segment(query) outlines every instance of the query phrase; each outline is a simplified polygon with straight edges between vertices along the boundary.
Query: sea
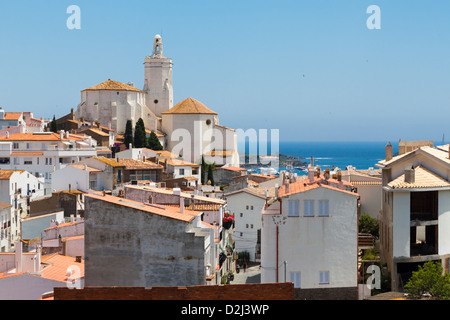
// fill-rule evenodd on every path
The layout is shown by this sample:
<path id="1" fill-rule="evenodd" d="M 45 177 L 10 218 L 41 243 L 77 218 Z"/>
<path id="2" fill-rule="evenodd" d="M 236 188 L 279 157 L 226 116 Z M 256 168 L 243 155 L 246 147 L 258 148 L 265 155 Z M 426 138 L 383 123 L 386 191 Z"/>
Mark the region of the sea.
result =
<path id="1" fill-rule="evenodd" d="M 279 141 L 279 153 L 282 154 L 303 158 L 302 160 L 309 164 L 313 156 L 315 166 L 319 166 L 323 169 L 330 168 L 330 170 L 337 168 L 344 170 L 347 166 L 351 166 L 357 169 L 366 170 L 370 168 L 376 168 L 375 164 L 385 158 L 385 151 L 386 141 L 372 142 L 353 142 L 349 141 L 345 142 L 305 142 L 301 141 L 297 142 L 289 141 Z M 292 168 L 292 170 L 300 175 L 304 175 L 305 171 L 298 168 Z M 394 154 L 398 151 L 398 143 L 392 142 Z M 279 171 L 288 169 L 281 167 L 276 169 Z M 268 154 L 270 155 L 270 145 L 269 148 Z M 262 170 L 252 170 L 258 172 Z"/>

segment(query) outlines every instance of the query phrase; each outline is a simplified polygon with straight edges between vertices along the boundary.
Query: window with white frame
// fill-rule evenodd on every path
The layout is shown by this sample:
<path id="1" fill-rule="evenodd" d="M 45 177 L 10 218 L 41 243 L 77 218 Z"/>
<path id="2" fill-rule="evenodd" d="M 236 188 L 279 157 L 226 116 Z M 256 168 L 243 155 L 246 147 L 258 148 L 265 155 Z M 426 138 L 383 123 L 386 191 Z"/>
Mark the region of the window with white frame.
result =
<path id="1" fill-rule="evenodd" d="M 291 217 L 298 217 L 299 215 L 299 205 L 298 201 L 294 200 L 290 200 L 289 202 L 288 200 L 288 216 Z"/>
<path id="2" fill-rule="evenodd" d="M 319 274 L 319 284 L 329 284 L 329 271 L 320 271 Z"/>
<path id="3" fill-rule="evenodd" d="M 294 285 L 294 288 L 301 288 L 301 273 L 299 272 L 290 272 L 290 283 L 291 281 Z"/>
<path id="4" fill-rule="evenodd" d="M 307 217 L 313 217 L 314 215 L 314 200 L 304 200 L 304 204 L 303 202 L 304 208 L 304 216 Z"/>
<path id="5" fill-rule="evenodd" d="M 319 216 L 324 217 L 328 217 L 329 215 L 329 201 L 327 200 L 319 200 Z"/>

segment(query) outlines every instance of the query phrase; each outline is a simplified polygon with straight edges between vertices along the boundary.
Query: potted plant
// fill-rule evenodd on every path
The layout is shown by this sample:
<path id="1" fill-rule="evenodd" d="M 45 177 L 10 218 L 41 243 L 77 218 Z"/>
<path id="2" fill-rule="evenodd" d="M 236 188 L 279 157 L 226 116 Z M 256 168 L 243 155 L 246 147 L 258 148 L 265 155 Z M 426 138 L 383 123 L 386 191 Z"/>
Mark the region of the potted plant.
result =
<path id="1" fill-rule="evenodd" d="M 230 229 L 232 226 L 234 222 L 234 215 L 228 214 L 230 213 L 225 213 L 223 220 L 223 227 L 226 229 Z"/>

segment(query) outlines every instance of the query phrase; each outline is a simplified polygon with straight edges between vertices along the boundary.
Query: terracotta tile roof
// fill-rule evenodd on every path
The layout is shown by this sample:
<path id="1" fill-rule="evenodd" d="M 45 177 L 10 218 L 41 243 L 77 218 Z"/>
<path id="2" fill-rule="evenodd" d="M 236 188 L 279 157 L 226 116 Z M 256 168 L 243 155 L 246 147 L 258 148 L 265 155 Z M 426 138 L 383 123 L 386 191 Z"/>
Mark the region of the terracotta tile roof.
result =
<path id="1" fill-rule="evenodd" d="M 169 159 L 165 162 L 168 164 L 172 166 L 202 166 L 199 164 L 193 163 L 181 160 L 175 159 Z"/>
<path id="2" fill-rule="evenodd" d="M 243 192 L 265 199 L 269 199 L 275 197 L 275 193 L 276 189 L 275 187 L 262 188 L 256 187 L 249 187 L 241 189 L 240 189 L 226 194 L 226 197 L 239 193 Z M 268 197 L 266 197 L 266 188 L 268 192 Z"/>
<path id="3" fill-rule="evenodd" d="M 3 120 L 19 120 L 22 115 L 22 113 L 10 112 L 5 112 Z"/>
<path id="4" fill-rule="evenodd" d="M 224 169 L 237 172 L 247 172 L 247 169 L 243 168 L 235 167 L 229 166 L 231 167 L 223 167 L 215 168 L 215 170 L 222 169 Z"/>
<path id="5" fill-rule="evenodd" d="M 84 278 L 84 260 L 81 260 L 81 263 L 76 261 L 75 257 L 66 256 L 59 254 L 54 254 L 50 255 L 41 257 L 41 264 L 48 264 L 38 273 L 41 273 L 43 278 L 49 279 L 57 281 L 66 282 L 68 278 L 67 272 L 68 268 L 74 266 L 79 268 L 80 274 L 79 273 L 80 278 Z"/>
<path id="6" fill-rule="evenodd" d="M 0 136 L 0 140 L 3 141 L 61 141 L 59 133 L 53 133 L 47 132 L 49 133 L 14 133 L 10 134 L 8 139 L 6 136 Z M 68 139 L 64 136 L 62 140 L 84 140 L 87 138 L 79 135 L 70 134 Z"/>
<path id="7" fill-rule="evenodd" d="M 210 114 L 217 115 L 217 113 L 211 110 L 205 106 L 205 105 L 198 101 L 190 97 L 180 102 L 173 107 L 169 110 L 164 112 L 161 113 L 163 114 Z"/>
<path id="8" fill-rule="evenodd" d="M 169 151 L 165 150 L 155 150 L 147 149 L 150 150 L 152 152 L 156 153 L 160 157 L 164 157 L 171 158 L 175 159 L 179 157 L 178 156 L 174 154 Z"/>
<path id="9" fill-rule="evenodd" d="M 74 167 L 81 170 L 85 170 L 85 168 L 84 164 L 71 164 L 68 166 Z M 86 166 L 86 170 L 89 172 L 101 172 L 103 171 L 92 167 Z"/>
<path id="10" fill-rule="evenodd" d="M 161 169 L 165 168 L 163 166 L 155 163 L 154 162 L 146 161 L 145 162 L 137 160 L 131 159 L 124 159 L 120 158 L 116 160 L 121 164 L 124 165 L 127 170 L 140 170 Z"/>
<path id="11" fill-rule="evenodd" d="M 62 223 L 56 226 L 47 228 L 43 230 L 49 230 L 61 228 L 75 225 L 79 223 L 80 222 L 74 221 L 73 223 L 71 222 Z"/>
<path id="12" fill-rule="evenodd" d="M 183 221 L 188 222 L 192 221 L 200 212 L 192 211 L 187 209 L 186 208 L 182 214 L 179 209 L 179 206 L 175 207 L 164 206 L 160 205 L 154 205 L 146 204 L 127 199 L 117 197 L 108 195 L 100 195 L 91 193 L 84 196 L 90 198 L 91 198 L 107 202 L 114 204 L 128 207 L 145 212 L 151 213 L 170 218 Z"/>
<path id="13" fill-rule="evenodd" d="M 235 151 L 233 150 L 213 150 L 206 153 L 207 156 L 229 156 L 233 155 Z"/>
<path id="14" fill-rule="evenodd" d="M 121 91 L 126 91 L 145 92 L 141 90 L 127 84 L 115 81 L 108 79 L 108 80 L 103 82 L 99 84 L 83 90 L 81 91 L 93 91 L 102 90 Z"/>
<path id="15" fill-rule="evenodd" d="M 323 178 L 317 178 L 311 183 L 307 177 L 307 179 L 303 179 L 289 184 L 289 189 L 288 193 L 284 184 L 279 189 L 279 198 L 286 196 L 303 192 L 321 187 L 350 194 L 352 195 L 359 196 L 358 194 L 347 190 L 338 188 L 328 184 L 325 184 Z M 329 182 L 334 179 L 328 179 L 328 183 Z M 344 185 L 344 183 L 346 182 L 342 181 Z M 338 182 L 337 180 L 334 181 Z"/>
<path id="16" fill-rule="evenodd" d="M 36 155 L 43 155 L 43 152 L 11 152 L 11 155 L 15 156 L 19 156 Z"/>
<path id="17" fill-rule="evenodd" d="M 433 172 L 427 169 L 420 165 L 413 169 L 415 178 L 413 183 L 409 183 L 405 182 L 405 173 L 388 183 L 388 186 L 394 189 L 413 188 L 421 188 L 444 187 L 450 187 L 450 182 L 441 177 Z"/>
<path id="18" fill-rule="evenodd" d="M 14 170 L 0 170 L 0 180 L 9 180 L 12 175 L 14 172 Z"/>
<path id="19" fill-rule="evenodd" d="M 102 156 L 100 157 L 93 157 L 93 158 L 106 164 L 113 167 L 125 167 L 125 165 L 121 163 L 118 162 L 117 159 L 107 158 Z"/>
<path id="20" fill-rule="evenodd" d="M 11 208 L 12 206 L 11 204 L 4 202 L 0 201 L 0 209 L 4 209 Z"/>

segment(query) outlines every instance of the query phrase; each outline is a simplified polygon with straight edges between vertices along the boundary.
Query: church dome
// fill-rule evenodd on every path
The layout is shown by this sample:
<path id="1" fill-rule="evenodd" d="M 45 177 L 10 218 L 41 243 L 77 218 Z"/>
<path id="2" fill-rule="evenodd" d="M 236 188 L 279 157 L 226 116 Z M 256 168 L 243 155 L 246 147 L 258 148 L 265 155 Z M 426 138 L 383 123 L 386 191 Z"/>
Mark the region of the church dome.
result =
<path id="1" fill-rule="evenodd" d="M 217 115 L 217 113 L 211 110 L 202 103 L 190 97 L 180 102 L 176 105 L 167 111 L 161 113 L 164 114 L 210 114 Z"/>

